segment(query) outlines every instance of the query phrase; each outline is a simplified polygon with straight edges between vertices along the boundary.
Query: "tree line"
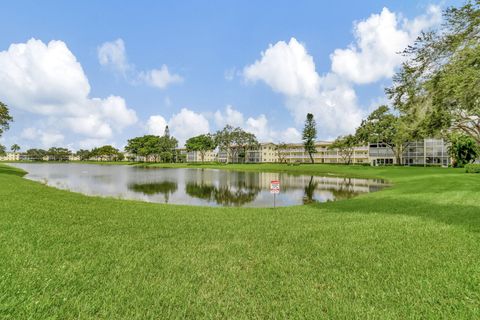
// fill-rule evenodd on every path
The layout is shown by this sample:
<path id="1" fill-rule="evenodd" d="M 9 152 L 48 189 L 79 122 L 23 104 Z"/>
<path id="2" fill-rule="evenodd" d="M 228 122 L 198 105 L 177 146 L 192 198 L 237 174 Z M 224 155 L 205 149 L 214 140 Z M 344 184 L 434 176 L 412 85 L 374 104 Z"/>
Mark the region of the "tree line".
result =
<path id="1" fill-rule="evenodd" d="M 46 158 L 50 161 L 68 161 L 71 156 L 77 156 L 81 160 L 115 161 L 120 161 L 124 159 L 124 155 L 117 149 L 110 145 L 107 145 L 89 150 L 81 149 L 76 152 L 73 152 L 67 148 L 61 147 L 52 147 L 48 149 L 31 148 L 25 151 L 23 155 L 30 160 L 37 161 L 41 161 Z M 22 149 L 15 143 L 11 148 L 12 152 L 16 153 Z"/>
<path id="2" fill-rule="evenodd" d="M 231 159 L 236 158 L 243 162 L 248 149 L 258 145 L 258 141 L 254 134 L 247 132 L 241 128 L 227 125 L 222 129 L 213 134 L 208 133 L 189 138 L 185 144 L 186 152 L 198 152 L 200 156 L 201 161 L 204 162 L 207 152 L 215 150 L 217 147 L 227 153 L 227 162 Z M 166 126 L 164 136 L 159 136 L 147 135 L 130 139 L 125 147 L 125 151 L 135 157 L 141 156 L 150 161 L 173 162 L 185 162 L 185 154 L 178 153 L 178 141 L 170 135 L 168 126 Z"/>

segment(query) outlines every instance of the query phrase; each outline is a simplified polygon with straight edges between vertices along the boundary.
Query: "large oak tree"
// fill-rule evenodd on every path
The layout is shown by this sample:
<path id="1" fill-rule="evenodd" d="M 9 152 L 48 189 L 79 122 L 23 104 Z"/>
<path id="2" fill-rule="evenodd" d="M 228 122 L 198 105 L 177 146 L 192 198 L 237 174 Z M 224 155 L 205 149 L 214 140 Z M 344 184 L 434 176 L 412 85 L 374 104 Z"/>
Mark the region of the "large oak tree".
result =
<path id="1" fill-rule="evenodd" d="M 206 152 L 214 150 L 216 147 L 216 143 L 214 137 L 210 134 L 203 134 L 191 138 L 187 140 L 185 145 L 188 152 L 192 151 L 196 151 L 200 153 L 202 163 L 203 162 L 204 162 Z"/>
<path id="2" fill-rule="evenodd" d="M 355 136 L 358 141 L 365 144 L 372 143 L 381 143 L 386 145 L 393 153 L 395 158 L 396 164 L 401 164 L 402 155 L 404 151 L 412 141 L 417 137 L 417 133 L 411 127 L 407 116 L 402 116 L 392 113 L 388 106 L 382 105 L 372 112 L 367 118 L 362 121 L 361 125 L 357 128 Z"/>
<path id="3" fill-rule="evenodd" d="M 9 123 L 14 119 L 10 116 L 8 106 L 6 105 L 0 101 L 0 138 L 4 132 L 9 129 Z M 6 149 L 4 146 L 0 145 L 0 155 L 5 155 L 6 153 Z"/>
<path id="4" fill-rule="evenodd" d="M 480 145 L 480 1 L 471 1 L 460 7 L 451 7 L 444 11 L 444 22 L 441 27 L 436 30 L 423 33 L 414 44 L 405 50 L 404 54 L 407 58 L 401 69 L 394 77 L 393 86 L 386 91 L 394 106 L 400 113 L 412 116 L 418 131 L 426 135 L 446 134 L 453 131 L 459 131 L 471 137 Z"/>

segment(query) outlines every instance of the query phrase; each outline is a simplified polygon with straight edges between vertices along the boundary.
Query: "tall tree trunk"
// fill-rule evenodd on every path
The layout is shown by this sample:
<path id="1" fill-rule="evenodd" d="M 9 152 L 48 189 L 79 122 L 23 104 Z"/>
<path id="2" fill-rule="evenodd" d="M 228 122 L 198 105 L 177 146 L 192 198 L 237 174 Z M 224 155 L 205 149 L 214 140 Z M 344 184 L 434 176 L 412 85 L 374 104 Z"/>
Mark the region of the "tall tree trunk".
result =
<path id="1" fill-rule="evenodd" d="M 312 164 L 314 164 L 314 161 L 313 156 L 311 152 L 309 152 L 309 156 Z"/>

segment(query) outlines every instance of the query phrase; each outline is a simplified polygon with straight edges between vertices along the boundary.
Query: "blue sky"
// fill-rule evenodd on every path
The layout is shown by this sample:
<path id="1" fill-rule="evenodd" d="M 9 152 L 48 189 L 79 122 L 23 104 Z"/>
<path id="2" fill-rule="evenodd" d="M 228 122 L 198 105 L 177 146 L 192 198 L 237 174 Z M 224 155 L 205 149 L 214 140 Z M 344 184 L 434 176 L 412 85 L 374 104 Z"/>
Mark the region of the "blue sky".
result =
<path id="1" fill-rule="evenodd" d="M 313 112 L 317 120 L 320 139 L 328 139 L 351 132 L 372 107 L 385 102 L 383 90 L 391 82 L 391 75 L 401 62 L 396 51 L 413 40 L 420 29 L 436 27 L 440 22 L 440 9 L 458 1 L 431 2 L 427 1 L 164 1 L 138 1 L 127 4 L 111 1 L 11 1 L 0 5 L 3 26 L 0 30 L 0 100 L 10 105 L 15 121 L 0 142 L 8 146 L 17 142 L 24 148 L 63 145 L 76 149 L 110 143 L 122 148 L 128 138 L 149 133 L 160 134 L 167 123 L 181 142 L 192 135 L 216 130 L 227 123 L 241 126 L 257 134 L 260 140 L 298 141 L 305 112 Z"/>

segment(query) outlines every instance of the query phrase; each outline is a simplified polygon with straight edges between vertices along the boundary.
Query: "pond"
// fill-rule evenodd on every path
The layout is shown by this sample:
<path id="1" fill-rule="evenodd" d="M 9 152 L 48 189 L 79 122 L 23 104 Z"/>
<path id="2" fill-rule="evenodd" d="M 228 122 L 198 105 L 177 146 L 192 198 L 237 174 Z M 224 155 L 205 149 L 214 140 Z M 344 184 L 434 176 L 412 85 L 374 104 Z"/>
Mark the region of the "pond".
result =
<path id="1" fill-rule="evenodd" d="M 377 191 L 386 186 L 384 180 L 349 178 L 326 176 L 294 175 L 286 173 L 280 173 L 191 168 L 147 168 L 124 165 L 102 165 L 70 163 L 63 164 L 41 163 L 18 163 L 11 164 L 28 172 L 26 178 L 44 183 L 54 187 L 88 195 L 112 197 L 145 201 L 148 202 L 212 206 L 273 207 L 274 196 L 270 192 L 270 181 L 279 179 L 281 186 L 280 193 L 275 196 L 276 206 L 288 206 L 345 199 L 350 198 L 359 194 Z"/>

